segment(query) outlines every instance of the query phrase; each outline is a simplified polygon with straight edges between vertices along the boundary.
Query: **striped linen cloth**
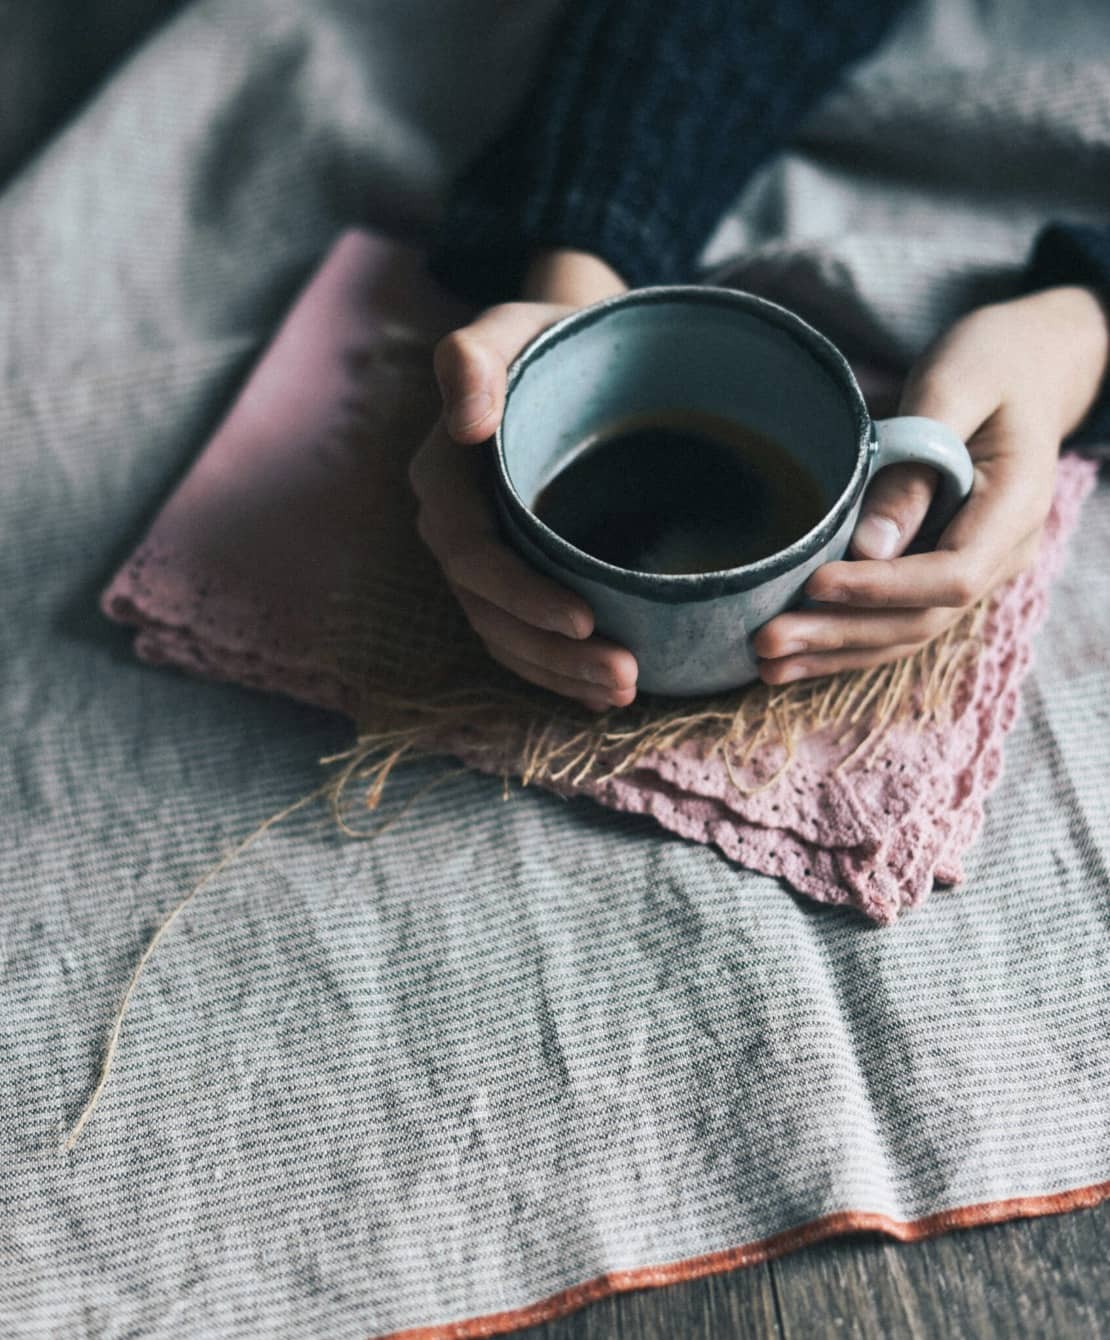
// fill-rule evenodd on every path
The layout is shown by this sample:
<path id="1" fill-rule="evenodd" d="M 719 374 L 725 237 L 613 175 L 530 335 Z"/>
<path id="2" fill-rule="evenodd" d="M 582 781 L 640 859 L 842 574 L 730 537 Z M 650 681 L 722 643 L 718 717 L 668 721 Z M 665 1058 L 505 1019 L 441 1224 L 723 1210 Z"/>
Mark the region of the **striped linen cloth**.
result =
<path id="1" fill-rule="evenodd" d="M 460 51 L 484 52 L 482 91 L 520 89 L 551 6 L 524 4 L 483 32 L 472 5 L 437 5 L 445 54 L 399 18 L 383 37 L 380 10 L 350 0 L 188 4 L 0 194 L 0 506 L 3 897 L 0 901 L 0 1333 L 22 1337 L 485 1335 L 565 1310 L 607 1291 L 728 1268 L 855 1224 L 910 1237 L 957 1224 L 1092 1203 L 1110 1192 L 1109 1021 L 1110 494 L 1104 481 L 1084 512 L 1007 748 L 1007 766 L 967 869 L 967 889 L 884 931 L 804 901 L 692 844 L 660 840 L 649 822 L 530 792 L 503 800 L 496 780 L 458 777 L 370 845 L 338 838 L 327 814 L 308 809 L 273 831 L 193 901 L 151 962 L 125 1023 L 116 1068 L 97 1113 L 70 1155 L 58 1147 L 94 1084 L 112 1011 L 152 929 L 204 868 L 261 820 L 320 781 L 317 759 L 350 739 L 339 717 L 232 687 L 196 682 L 134 663 L 125 633 L 101 618 L 95 598 L 218 419 L 293 291 L 357 208 L 371 226 L 424 217 L 462 149 Z M 922 268 L 900 334 L 916 339 L 929 325 Z M 998 266 L 1016 262 L 1026 243 L 994 221 Z M 382 72 L 420 57 L 430 92 Z M 886 322 L 902 310 L 881 289 L 872 309 Z"/>

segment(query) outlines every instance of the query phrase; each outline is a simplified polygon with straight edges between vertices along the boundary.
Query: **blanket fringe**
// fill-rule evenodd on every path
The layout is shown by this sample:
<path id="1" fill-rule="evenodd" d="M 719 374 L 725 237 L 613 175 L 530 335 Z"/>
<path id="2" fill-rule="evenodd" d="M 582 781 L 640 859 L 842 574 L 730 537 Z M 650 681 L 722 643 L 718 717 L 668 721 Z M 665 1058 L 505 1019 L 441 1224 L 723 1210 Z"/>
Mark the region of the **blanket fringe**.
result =
<path id="1" fill-rule="evenodd" d="M 71 1152 L 103 1095 L 116 1057 L 123 1023 L 144 969 L 179 915 L 214 879 L 276 825 L 319 798 L 327 801 L 336 826 L 348 837 L 371 840 L 388 830 L 431 790 L 468 770 L 461 767 L 444 772 L 413 794 L 393 817 L 367 830 L 350 822 L 348 796 L 355 783 L 361 790 L 361 808 L 377 812 L 395 773 L 408 759 L 464 752 L 469 765 L 502 775 L 505 798 L 514 775 L 522 785 L 575 788 L 587 782 L 599 785 L 634 771 L 646 758 L 694 741 L 706 757 L 721 756 L 733 787 L 748 796 L 774 785 L 792 766 L 800 738 L 822 729 L 853 739 L 836 768 L 859 767 L 892 726 L 913 720 L 917 728 L 953 710 L 950 689 L 965 657 L 976 654 L 986 604 L 969 612 L 949 630 L 908 658 L 869 669 L 774 688 L 760 684 L 692 705 L 654 698 L 600 717 L 514 680 L 440 695 L 401 694 L 367 685 L 355 745 L 319 761 L 335 771 L 321 786 L 267 818 L 204 873 L 159 924 L 138 961 L 115 1014 L 97 1081 L 85 1106 L 60 1146 L 63 1153 Z M 777 748 L 782 758 L 767 776 L 746 780 L 741 775 L 758 757 Z"/>
<path id="2" fill-rule="evenodd" d="M 911 656 L 874 667 L 776 687 L 760 684 L 696 702 L 646 698 L 629 708 L 597 714 L 519 682 L 499 679 L 484 686 L 434 694 L 403 694 L 365 679 L 355 746 L 327 761 L 343 764 L 331 794 L 332 813 L 345 833 L 363 836 L 346 818 L 345 798 L 352 783 L 360 783 L 364 808 L 376 811 L 395 770 L 409 758 L 461 754 L 471 766 L 518 779 L 521 785 L 573 790 L 587 783 L 597 787 L 634 771 L 648 758 L 693 743 L 706 758 L 720 756 L 735 790 L 749 796 L 776 784 L 796 760 L 799 740 L 823 730 L 846 743 L 836 771 L 861 767 L 892 728 L 912 723 L 916 730 L 952 711 L 951 691 L 962 664 L 977 653 L 988 602 L 983 602 Z M 743 776 L 775 753 L 780 759 L 767 775 Z"/>

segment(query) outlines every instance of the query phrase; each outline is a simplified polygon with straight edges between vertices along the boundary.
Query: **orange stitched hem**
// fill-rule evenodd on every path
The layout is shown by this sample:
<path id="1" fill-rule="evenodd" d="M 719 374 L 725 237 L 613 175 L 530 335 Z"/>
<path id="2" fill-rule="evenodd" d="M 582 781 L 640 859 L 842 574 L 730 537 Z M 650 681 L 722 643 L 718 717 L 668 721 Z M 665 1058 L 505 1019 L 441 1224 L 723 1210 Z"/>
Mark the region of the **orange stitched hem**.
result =
<path id="1" fill-rule="evenodd" d="M 607 1273 L 524 1307 L 445 1324 L 411 1328 L 381 1336 L 378 1340 L 467 1340 L 495 1336 L 565 1316 L 581 1307 L 618 1293 L 687 1281 L 763 1262 L 825 1239 L 853 1232 L 879 1232 L 902 1242 L 916 1242 L 952 1230 L 1093 1207 L 1110 1197 L 1110 1181 L 1053 1195 L 1014 1198 L 945 1210 L 915 1221 L 902 1222 L 882 1214 L 863 1211 L 844 1211 L 831 1214 L 757 1242 L 672 1263 Z"/>

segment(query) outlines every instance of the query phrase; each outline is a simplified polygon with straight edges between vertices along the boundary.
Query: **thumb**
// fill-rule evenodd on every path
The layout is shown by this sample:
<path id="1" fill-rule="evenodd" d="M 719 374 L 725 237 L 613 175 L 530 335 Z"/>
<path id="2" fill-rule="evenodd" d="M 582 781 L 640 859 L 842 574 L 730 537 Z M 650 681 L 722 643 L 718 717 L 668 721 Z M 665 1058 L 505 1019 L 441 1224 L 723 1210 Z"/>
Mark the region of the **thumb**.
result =
<path id="1" fill-rule="evenodd" d="M 911 370 L 901 396 L 898 414 L 929 417 L 948 425 L 964 441 L 968 441 L 990 411 L 986 390 L 976 364 L 966 371 L 965 336 L 958 325 L 935 345 Z M 886 467 L 877 474 L 868 489 L 849 550 L 857 558 L 886 559 L 900 556 L 913 541 L 926 515 L 937 485 L 937 473 L 928 466 L 904 464 Z"/>
<path id="2" fill-rule="evenodd" d="M 436 345 L 433 362 L 443 401 L 446 425 L 451 436 L 460 443 L 480 443 L 492 434 L 500 421 L 505 396 L 507 368 L 519 352 L 535 335 L 572 309 L 558 305 L 534 303 L 510 303 L 490 308 L 467 326 L 451 332 Z"/>
<path id="3" fill-rule="evenodd" d="M 854 556 L 869 559 L 889 559 L 901 555 L 912 541 L 926 515 L 936 486 L 937 476 L 933 468 L 917 465 L 892 465 L 880 471 L 870 485 L 852 539 L 850 551 Z"/>

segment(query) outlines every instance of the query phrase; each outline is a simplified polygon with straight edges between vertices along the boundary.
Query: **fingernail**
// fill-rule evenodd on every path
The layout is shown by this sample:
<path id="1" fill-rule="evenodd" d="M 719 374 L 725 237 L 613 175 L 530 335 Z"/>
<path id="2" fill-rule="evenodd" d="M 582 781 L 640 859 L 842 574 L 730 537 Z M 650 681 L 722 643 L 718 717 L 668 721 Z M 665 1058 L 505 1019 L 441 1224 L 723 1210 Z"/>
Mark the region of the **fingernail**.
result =
<path id="1" fill-rule="evenodd" d="M 847 597 L 846 589 L 837 585 L 818 592 L 812 592 L 807 590 L 806 594 L 812 599 L 824 603 L 844 603 Z"/>
<path id="2" fill-rule="evenodd" d="M 873 514 L 864 517 L 857 526 L 854 533 L 854 546 L 869 557 L 876 559 L 887 559 L 895 554 L 901 538 L 901 531 L 898 525 L 888 518 Z"/>
<path id="3" fill-rule="evenodd" d="M 588 663 L 582 666 L 582 676 L 592 683 L 615 689 L 622 687 L 616 675 L 605 666 Z"/>
<path id="4" fill-rule="evenodd" d="M 579 640 L 587 634 L 579 627 L 579 623 L 573 613 L 560 607 L 547 609 L 544 615 L 544 626 L 550 630 L 557 632 L 574 639 Z"/>
<path id="5" fill-rule="evenodd" d="M 482 421 L 493 407 L 493 398 L 489 392 L 483 390 L 466 396 L 450 406 L 448 415 L 450 426 L 453 431 L 462 431 Z"/>

